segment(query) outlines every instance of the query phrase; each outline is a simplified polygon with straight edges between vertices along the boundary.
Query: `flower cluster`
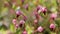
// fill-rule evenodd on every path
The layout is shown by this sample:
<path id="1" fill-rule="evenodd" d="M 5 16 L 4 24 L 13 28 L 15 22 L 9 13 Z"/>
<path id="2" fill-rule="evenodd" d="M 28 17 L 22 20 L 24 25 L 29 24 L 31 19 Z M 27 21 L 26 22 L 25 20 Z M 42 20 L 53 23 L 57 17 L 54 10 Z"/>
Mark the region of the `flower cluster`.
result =
<path id="1" fill-rule="evenodd" d="M 0 7 L 1 10 L 0 10 L 0 22 L 2 20 L 3 23 L 2 24 L 0 24 L 0 29 L 4 28 L 5 29 L 6 26 L 6 29 L 9 29 L 9 30 L 14 30 L 14 34 L 16 33 L 16 34 L 48 34 L 49 32 L 52 33 L 53 32 L 53 34 L 56 33 L 56 34 L 59 34 L 58 32 L 60 32 L 60 12 L 59 12 L 60 10 L 59 10 L 60 8 L 59 8 L 59 3 L 58 0 L 56 1 L 56 0 L 53 0 L 53 2 L 51 0 L 1 0 L 0 3 L 2 5 Z M 9 23 L 7 23 L 8 21 Z M 11 25 L 13 26 L 11 27 Z M 11 23 L 11 22 L 13 22 Z M 10 24 L 12 24 L 10 25 Z M 7 25 L 5 26 L 5 25 Z M 8 19 L 9 18 L 9 19 Z M 11 21 L 11 22 L 10 21 Z M 3 24 L 3 25 L 2 25 Z M 2 25 L 2 26 L 1 25 Z M 9 34 L 9 33 L 8 33 Z"/>
<path id="2" fill-rule="evenodd" d="M 27 3 L 26 4 L 24 4 L 25 0 L 20 0 L 21 1 L 21 5 L 18 5 L 16 4 L 16 1 L 12 2 L 13 4 L 15 4 L 16 7 L 17 7 L 17 10 L 15 12 L 16 17 L 12 20 L 12 22 L 16 29 L 21 28 L 25 30 L 22 31 L 22 34 L 27 34 L 27 30 L 25 29 L 26 28 L 25 22 L 26 23 L 26 20 L 27 22 L 31 22 L 32 21 L 33 23 L 31 25 L 33 25 L 34 28 L 34 31 L 35 31 L 34 33 L 37 32 L 41 33 L 44 32 L 44 31 L 46 28 L 44 28 L 44 26 L 41 25 L 42 24 L 47 25 L 43 23 L 40 23 L 40 21 L 43 22 L 45 19 L 47 20 L 48 17 L 50 18 L 48 20 L 51 21 L 52 23 L 49 23 L 49 28 L 50 28 L 50 30 L 52 30 L 52 31 L 55 30 L 56 26 L 54 22 L 54 21 L 57 18 L 57 13 L 53 13 L 52 11 L 51 13 L 48 13 L 48 10 L 47 7 L 41 5 L 38 5 L 32 10 L 33 12 L 31 12 L 32 13 L 32 15 L 31 14 L 28 14 L 29 12 L 28 12 L 30 10 L 30 7 L 29 6 L 31 5 Z M 26 16 L 25 15 L 23 11 L 23 10 L 28 11 L 26 12 L 28 14 L 28 17 Z M 8 3 L 5 3 L 5 5 L 9 6 L 9 4 Z M 21 19 L 19 19 L 21 15 L 22 17 Z M 33 17 L 33 19 L 30 18 L 30 16 Z M 23 9 L 22 11 L 21 9 Z M 31 19 L 31 21 L 29 21 Z M 20 8 L 22 8 L 20 9 Z M 53 20 L 51 21 L 51 20 Z M 38 2 L 38 1 L 37 1 Z M 37 3 L 36 3 L 37 4 Z M 18 6 L 18 7 L 17 6 Z M 33 15 L 33 16 L 32 16 Z M 53 21 L 53 22 L 52 21 Z M 29 24 L 28 24 L 29 25 Z M 36 31 L 35 31 L 36 30 Z"/>
<path id="3" fill-rule="evenodd" d="M 12 20 L 12 22 L 17 30 L 18 28 L 22 28 L 23 26 L 25 26 L 25 22 L 26 22 L 27 18 L 23 13 L 22 11 L 18 10 L 16 11 L 16 18 Z M 23 19 L 20 20 L 20 21 L 18 21 L 19 16 L 23 16 Z M 23 31 L 22 34 L 27 34 L 26 30 Z M 18 22 L 20 22 L 18 23 Z M 24 29 L 25 29 L 25 28 Z"/>
<path id="4" fill-rule="evenodd" d="M 24 26 L 25 27 L 25 23 L 27 18 L 23 13 L 21 10 L 18 10 L 16 11 L 16 18 L 12 20 L 13 23 L 18 30 L 19 27 L 23 27 Z M 44 14 L 44 15 L 46 15 L 47 11 L 46 7 L 40 6 L 41 5 L 37 6 L 37 8 L 35 9 L 36 11 L 33 11 L 33 14 L 35 17 L 33 22 L 34 22 L 34 25 L 38 24 L 39 20 L 42 16 L 39 14 L 39 12 Z M 53 13 L 50 14 L 50 19 L 54 20 L 57 17 L 57 14 Z M 37 29 L 36 29 L 38 32 L 43 32 L 44 31 L 44 28 L 42 26 L 38 26 Z M 51 30 L 54 30 L 56 28 L 56 25 L 52 23 L 50 25 L 49 27 Z M 23 19 L 19 21 L 19 23 L 17 23 L 17 18 L 19 18 L 19 16 L 21 16 L 22 15 L 23 16 Z M 23 32 L 22 34 L 27 34 L 27 31 L 25 30 Z M 28 6 L 28 5 L 27 5 Z M 25 28 L 24 28 L 25 29 Z"/>

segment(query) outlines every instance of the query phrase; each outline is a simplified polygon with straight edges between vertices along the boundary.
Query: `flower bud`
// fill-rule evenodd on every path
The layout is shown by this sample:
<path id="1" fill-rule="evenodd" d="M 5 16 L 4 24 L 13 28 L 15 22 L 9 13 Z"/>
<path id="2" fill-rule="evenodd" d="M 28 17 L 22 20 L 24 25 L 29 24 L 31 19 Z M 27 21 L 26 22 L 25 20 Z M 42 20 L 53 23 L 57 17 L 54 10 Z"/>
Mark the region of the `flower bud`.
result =
<path id="1" fill-rule="evenodd" d="M 18 28 L 18 24 L 16 24 L 15 26 L 16 30 Z"/>
<path id="2" fill-rule="evenodd" d="M 24 25 L 25 21 L 24 20 L 20 20 L 19 25 L 21 27 Z"/>
<path id="3" fill-rule="evenodd" d="M 27 3 L 24 7 L 27 11 L 28 9 L 28 5 Z"/>
<path id="4" fill-rule="evenodd" d="M 26 22 L 24 20 L 20 20 L 20 24 L 24 24 Z"/>
<path id="5" fill-rule="evenodd" d="M 22 13 L 22 12 L 18 10 L 17 12 L 16 10 L 16 13 L 17 17 L 18 17 L 23 14 Z"/>
<path id="6" fill-rule="evenodd" d="M 50 19 L 51 18 L 54 20 L 57 16 L 57 14 L 53 13 L 50 15 Z"/>
<path id="7" fill-rule="evenodd" d="M 53 29 L 51 30 L 55 29 L 56 25 L 55 27 L 55 24 L 50 24 L 50 29 Z"/>
<path id="8" fill-rule="evenodd" d="M 12 21 L 15 26 L 16 23 L 16 19 L 13 19 Z"/>
<path id="9" fill-rule="evenodd" d="M 41 10 L 44 14 L 45 15 L 47 10 L 46 7 L 42 7 L 42 10 Z"/>
<path id="10" fill-rule="evenodd" d="M 37 31 L 40 32 L 42 32 L 43 31 L 43 27 L 39 26 L 41 27 L 38 27 Z"/>
<path id="11" fill-rule="evenodd" d="M 37 11 L 40 10 L 42 10 L 42 6 L 38 5 L 37 7 Z"/>

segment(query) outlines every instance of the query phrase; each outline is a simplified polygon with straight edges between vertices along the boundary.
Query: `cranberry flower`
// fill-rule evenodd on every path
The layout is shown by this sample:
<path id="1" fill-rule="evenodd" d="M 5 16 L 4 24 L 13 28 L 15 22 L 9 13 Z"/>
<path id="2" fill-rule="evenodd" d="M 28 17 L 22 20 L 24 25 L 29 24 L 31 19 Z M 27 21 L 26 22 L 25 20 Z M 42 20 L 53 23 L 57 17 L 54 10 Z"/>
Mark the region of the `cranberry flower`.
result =
<path id="1" fill-rule="evenodd" d="M 20 20 L 20 24 L 24 24 L 26 22 L 24 20 Z"/>
<path id="2" fill-rule="evenodd" d="M 38 27 L 37 31 L 42 32 L 43 31 L 43 27 L 41 26 L 39 27 Z"/>
<path id="3" fill-rule="evenodd" d="M 44 14 L 45 15 L 47 10 L 46 7 L 42 7 L 42 10 L 41 10 Z"/>
<path id="4" fill-rule="evenodd" d="M 50 24 L 50 29 L 53 29 L 51 30 L 55 29 L 56 25 L 55 27 L 55 24 Z"/>
<path id="5" fill-rule="evenodd" d="M 57 16 L 57 14 L 53 13 L 50 15 L 50 18 L 55 19 Z"/>
<path id="6" fill-rule="evenodd" d="M 20 10 L 17 10 L 16 13 L 17 17 L 18 17 L 23 14 L 22 13 Z"/>
<path id="7" fill-rule="evenodd" d="M 20 20 L 19 25 L 21 27 L 24 25 L 25 21 L 24 20 Z"/>
<path id="8" fill-rule="evenodd" d="M 38 5 L 37 10 L 38 13 L 42 12 L 42 14 L 43 12 L 45 16 L 47 10 L 46 7 L 45 7 Z"/>
<path id="9" fill-rule="evenodd" d="M 42 9 L 42 6 L 38 5 L 37 7 L 37 11 Z"/>

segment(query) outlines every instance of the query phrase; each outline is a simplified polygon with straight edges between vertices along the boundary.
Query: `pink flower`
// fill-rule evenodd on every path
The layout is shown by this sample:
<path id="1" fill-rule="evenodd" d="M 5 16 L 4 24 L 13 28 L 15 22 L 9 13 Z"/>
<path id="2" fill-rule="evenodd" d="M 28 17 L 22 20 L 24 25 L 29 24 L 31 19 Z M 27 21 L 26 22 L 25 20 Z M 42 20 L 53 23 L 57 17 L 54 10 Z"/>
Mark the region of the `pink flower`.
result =
<path id="1" fill-rule="evenodd" d="M 57 16 L 57 14 L 53 13 L 49 16 L 53 19 L 55 19 Z"/>
<path id="2" fill-rule="evenodd" d="M 50 24 L 50 28 L 53 29 L 55 29 L 55 24 Z"/>
<path id="3" fill-rule="evenodd" d="M 43 13 L 45 14 L 47 10 L 46 7 L 43 7 L 42 10 Z"/>
<path id="4" fill-rule="evenodd" d="M 20 20 L 19 25 L 21 27 L 24 25 L 25 21 L 24 20 Z"/>
<path id="5" fill-rule="evenodd" d="M 40 10 L 42 10 L 42 6 L 38 5 L 37 7 L 37 11 Z"/>
<path id="6" fill-rule="evenodd" d="M 42 12 L 46 12 L 47 11 L 46 7 L 42 7 Z"/>
<path id="7" fill-rule="evenodd" d="M 24 20 L 20 20 L 20 24 L 24 24 L 26 22 Z"/>
<path id="8" fill-rule="evenodd" d="M 45 14 L 46 14 L 47 9 L 45 9 L 47 8 L 39 5 L 37 8 L 37 11 L 42 12 Z"/>
<path id="9" fill-rule="evenodd" d="M 16 11 L 16 15 L 21 15 L 22 14 L 21 11 L 17 10 L 19 11 Z"/>
<path id="10" fill-rule="evenodd" d="M 23 33 L 21 34 L 27 34 L 27 31 L 23 31 Z"/>
<path id="11" fill-rule="evenodd" d="M 16 30 L 17 29 L 19 25 L 17 23 L 15 26 Z"/>
<path id="12" fill-rule="evenodd" d="M 24 7 L 27 11 L 28 9 L 28 4 L 24 5 Z"/>
<path id="13" fill-rule="evenodd" d="M 17 10 L 16 13 L 17 17 L 18 17 L 23 14 L 22 13 L 20 10 Z"/>
<path id="14" fill-rule="evenodd" d="M 41 27 L 38 27 L 37 31 L 42 32 L 43 31 L 43 27 L 39 26 Z"/>
<path id="15" fill-rule="evenodd" d="M 14 19 L 12 20 L 13 24 L 16 24 L 16 19 Z"/>

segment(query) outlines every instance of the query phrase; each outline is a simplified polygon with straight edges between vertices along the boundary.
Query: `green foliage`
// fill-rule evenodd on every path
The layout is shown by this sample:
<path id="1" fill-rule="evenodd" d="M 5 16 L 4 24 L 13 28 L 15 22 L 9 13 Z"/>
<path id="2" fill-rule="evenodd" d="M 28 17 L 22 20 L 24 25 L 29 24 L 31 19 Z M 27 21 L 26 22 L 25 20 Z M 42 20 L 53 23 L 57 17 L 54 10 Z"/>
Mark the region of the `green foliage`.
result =
<path id="1" fill-rule="evenodd" d="M 59 18 L 55 20 L 56 23 L 59 28 L 60 26 L 60 18 Z"/>
<path id="2" fill-rule="evenodd" d="M 10 26 L 10 30 L 13 32 L 16 32 L 16 30 L 13 24 L 11 22 Z"/>

